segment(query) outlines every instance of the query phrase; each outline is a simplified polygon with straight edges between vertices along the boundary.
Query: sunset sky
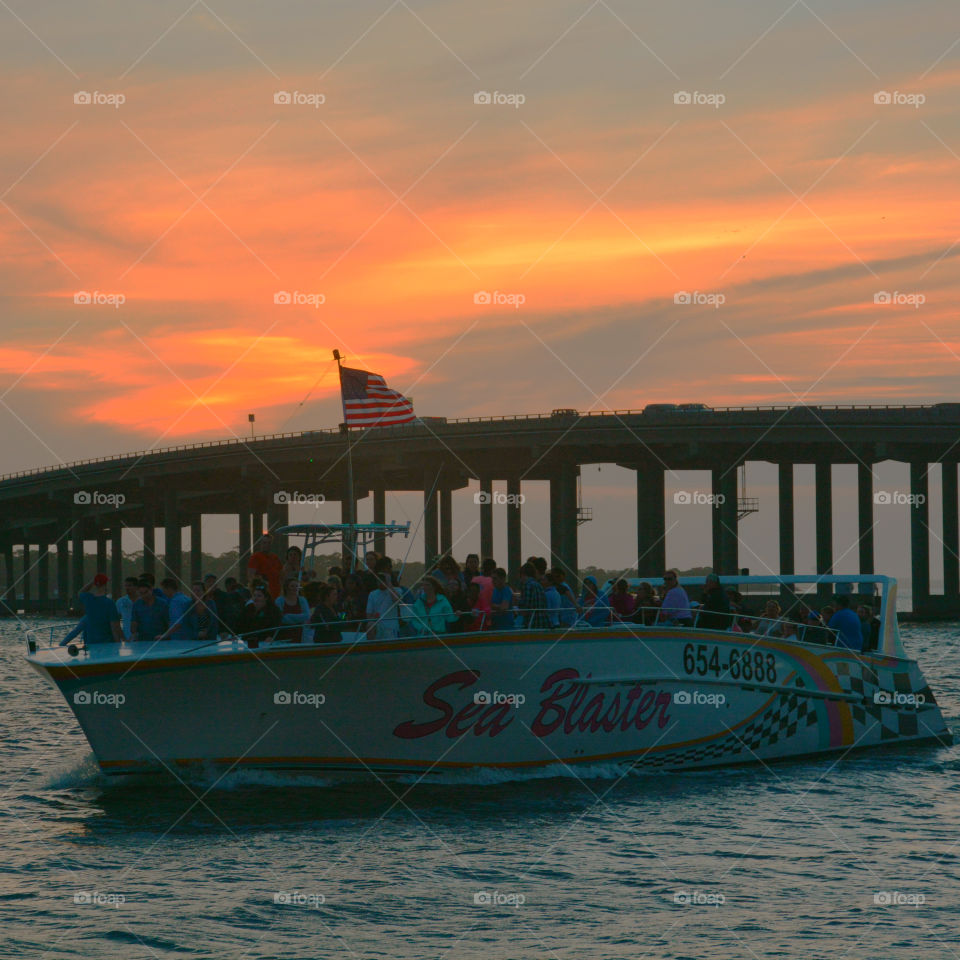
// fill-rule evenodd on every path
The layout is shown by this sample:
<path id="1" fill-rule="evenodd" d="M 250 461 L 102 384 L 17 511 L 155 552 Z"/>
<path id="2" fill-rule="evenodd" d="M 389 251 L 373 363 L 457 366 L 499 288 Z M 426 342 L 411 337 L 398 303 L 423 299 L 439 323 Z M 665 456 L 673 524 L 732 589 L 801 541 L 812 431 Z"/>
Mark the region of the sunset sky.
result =
<path id="1" fill-rule="evenodd" d="M 960 163 L 960 9 L 943 1 L 635 4 L 614 0 L 471 4 L 417 0 L 373 3 L 73 3 L 10 0 L 0 4 L 4 136 L 0 150 L 0 232 L 4 333 L 0 354 L 2 472 L 102 454 L 247 433 L 250 411 L 262 432 L 333 426 L 341 419 L 332 347 L 411 396 L 420 414 L 456 416 L 638 407 L 653 401 L 701 401 L 712 405 L 805 402 L 924 402 L 957 399 L 960 229 L 955 199 Z M 274 303 L 280 291 L 308 295 L 321 305 Z M 676 293 L 697 291 L 720 305 L 675 303 Z M 496 291 L 523 303 L 477 304 L 476 294 Z M 74 303 L 81 291 L 123 303 Z M 306 102 L 276 104 L 279 91 Z M 106 102 L 74 103 L 81 91 Z"/>

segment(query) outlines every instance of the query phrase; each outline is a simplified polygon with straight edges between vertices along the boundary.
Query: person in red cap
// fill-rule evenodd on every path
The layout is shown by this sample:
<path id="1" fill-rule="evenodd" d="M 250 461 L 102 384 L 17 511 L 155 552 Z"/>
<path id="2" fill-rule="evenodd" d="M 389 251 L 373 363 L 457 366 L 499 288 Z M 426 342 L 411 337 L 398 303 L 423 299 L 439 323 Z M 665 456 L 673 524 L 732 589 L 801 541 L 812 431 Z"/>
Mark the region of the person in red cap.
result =
<path id="1" fill-rule="evenodd" d="M 121 619 L 114 600 L 107 593 L 108 577 L 102 573 L 97 573 L 91 582 L 80 592 L 78 599 L 84 611 L 83 626 L 84 641 L 86 645 L 98 643 L 122 642 Z"/>

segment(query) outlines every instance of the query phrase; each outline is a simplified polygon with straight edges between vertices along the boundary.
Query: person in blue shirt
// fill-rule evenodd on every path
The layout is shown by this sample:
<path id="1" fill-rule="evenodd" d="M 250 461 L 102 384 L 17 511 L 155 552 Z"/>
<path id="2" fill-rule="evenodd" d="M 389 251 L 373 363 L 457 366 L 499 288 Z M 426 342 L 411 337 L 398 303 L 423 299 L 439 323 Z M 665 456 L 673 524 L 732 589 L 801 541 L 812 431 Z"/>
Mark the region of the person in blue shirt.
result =
<path id="1" fill-rule="evenodd" d="M 113 599 L 105 594 L 109 579 L 104 573 L 97 573 L 94 578 L 80 593 L 78 598 L 84 612 L 83 623 L 84 644 L 89 645 L 99 643 L 121 642 L 123 638 L 120 615 Z"/>
<path id="2" fill-rule="evenodd" d="M 610 624 L 611 620 L 612 608 L 607 594 L 599 591 L 597 580 L 592 576 L 586 576 L 583 581 L 583 589 L 579 603 L 582 610 L 582 620 L 592 626 L 605 626 Z"/>
<path id="3" fill-rule="evenodd" d="M 135 601 L 131 617 L 131 640 L 139 642 L 154 642 L 166 631 L 169 624 L 168 615 L 168 605 L 166 600 L 156 597 L 152 586 L 146 579 L 138 582 L 138 599 Z"/>
<path id="4" fill-rule="evenodd" d="M 513 629 L 515 624 L 514 599 L 512 588 L 506 582 L 507 574 L 503 568 L 497 568 L 492 574 L 493 588 L 491 599 L 491 608 L 493 612 L 492 625 L 492 630 L 506 630 Z"/>
<path id="5" fill-rule="evenodd" d="M 161 581 L 161 587 L 168 605 L 169 626 L 166 632 L 157 639 L 161 640 L 172 639 L 176 641 L 194 642 L 197 638 L 198 629 L 197 618 L 194 606 L 194 597 L 183 592 L 179 588 L 176 580 L 172 578 L 166 578 Z"/>
<path id="6" fill-rule="evenodd" d="M 835 598 L 837 609 L 827 624 L 829 628 L 838 632 L 837 641 L 837 646 L 842 646 L 858 651 L 863 651 L 863 638 L 859 616 L 849 607 L 850 601 L 849 595 L 839 593 Z"/>

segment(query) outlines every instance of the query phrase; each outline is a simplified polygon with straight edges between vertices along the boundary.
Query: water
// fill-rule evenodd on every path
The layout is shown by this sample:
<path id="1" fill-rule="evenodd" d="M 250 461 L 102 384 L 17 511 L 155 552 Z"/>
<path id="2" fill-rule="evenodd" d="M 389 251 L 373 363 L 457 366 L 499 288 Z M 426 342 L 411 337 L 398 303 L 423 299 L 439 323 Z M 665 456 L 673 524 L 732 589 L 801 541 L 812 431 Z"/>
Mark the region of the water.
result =
<path id="1" fill-rule="evenodd" d="M 187 783 L 106 779 L 100 776 L 67 705 L 22 661 L 22 635 L 15 624 L 0 625 L 0 684 L 5 720 L 0 739 L 3 800 L 0 806 L 0 958 L 100 958 L 535 958 L 577 960 L 640 958 L 903 958 L 960 956 L 960 747 L 863 754 L 837 759 L 684 775 L 624 776 L 618 768 L 595 768 L 589 778 L 557 775 L 515 779 L 459 774 L 441 783 L 346 781 L 261 774 L 201 777 Z M 926 672 L 955 734 L 960 733 L 960 625 L 904 625 L 903 638 Z M 897 894 L 904 903 L 875 904 L 876 894 Z M 675 903 L 678 893 L 700 902 Z"/>

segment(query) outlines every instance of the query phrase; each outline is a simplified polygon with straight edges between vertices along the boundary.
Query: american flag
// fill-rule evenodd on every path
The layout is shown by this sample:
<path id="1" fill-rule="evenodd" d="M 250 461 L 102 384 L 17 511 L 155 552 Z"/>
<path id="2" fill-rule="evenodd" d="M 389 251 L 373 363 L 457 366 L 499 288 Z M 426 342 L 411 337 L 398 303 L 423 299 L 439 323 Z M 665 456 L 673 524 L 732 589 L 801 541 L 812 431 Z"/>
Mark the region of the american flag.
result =
<path id="1" fill-rule="evenodd" d="M 346 427 L 366 427 L 409 423 L 416 419 L 411 401 L 396 391 L 388 387 L 382 376 L 363 370 L 340 367 L 341 390 Z"/>

